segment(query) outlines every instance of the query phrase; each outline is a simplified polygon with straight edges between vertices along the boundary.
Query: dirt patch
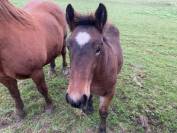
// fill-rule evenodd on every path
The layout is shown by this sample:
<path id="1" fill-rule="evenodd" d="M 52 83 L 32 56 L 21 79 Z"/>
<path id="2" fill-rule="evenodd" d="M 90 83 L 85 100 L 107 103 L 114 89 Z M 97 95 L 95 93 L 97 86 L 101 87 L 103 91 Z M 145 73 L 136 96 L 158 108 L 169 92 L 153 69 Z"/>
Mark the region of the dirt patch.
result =
<path id="1" fill-rule="evenodd" d="M 5 116 L 1 117 L 0 120 L 0 129 L 3 129 L 13 124 L 15 117 L 15 113 L 12 111 L 10 111 L 6 113 Z"/>
<path id="2" fill-rule="evenodd" d="M 143 71 L 143 66 L 139 65 L 133 65 L 133 73 L 132 78 L 135 84 L 141 88 L 143 88 L 143 81 L 146 76 L 144 70 Z"/>
<path id="3" fill-rule="evenodd" d="M 137 120 L 138 124 L 139 124 L 144 128 L 145 132 L 146 133 L 150 133 L 151 131 L 148 121 L 148 117 L 141 115 L 140 115 Z"/>
<path id="4" fill-rule="evenodd" d="M 12 124 L 12 121 L 10 119 L 6 118 L 0 118 L 0 129 L 3 129 L 7 127 Z"/>
<path id="5" fill-rule="evenodd" d="M 95 130 L 91 128 L 87 128 L 89 129 L 86 129 L 85 133 L 95 133 Z"/>

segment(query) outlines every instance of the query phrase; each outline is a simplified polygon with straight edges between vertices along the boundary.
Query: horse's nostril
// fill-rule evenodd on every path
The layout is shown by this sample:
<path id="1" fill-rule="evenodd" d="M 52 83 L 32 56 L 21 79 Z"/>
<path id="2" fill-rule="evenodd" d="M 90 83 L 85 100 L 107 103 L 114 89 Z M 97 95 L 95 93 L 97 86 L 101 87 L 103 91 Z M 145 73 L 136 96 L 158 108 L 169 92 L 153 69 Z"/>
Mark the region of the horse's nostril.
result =
<path id="1" fill-rule="evenodd" d="M 65 97 L 67 102 L 68 103 L 73 107 L 78 108 L 82 108 L 86 105 L 87 101 L 87 99 L 88 99 L 86 95 L 83 95 L 80 100 L 75 101 L 71 98 L 70 97 L 68 93 L 67 93 Z"/>
<path id="2" fill-rule="evenodd" d="M 86 95 L 83 95 L 82 100 L 81 102 L 83 103 L 81 104 L 85 106 L 88 98 L 87 97 Z"/>
<path id="3" fill-rule="evenodd" d="M 68 104 L 69 102 L 68 92 L 65 97 L 65 98 L 67 102 Z"/>

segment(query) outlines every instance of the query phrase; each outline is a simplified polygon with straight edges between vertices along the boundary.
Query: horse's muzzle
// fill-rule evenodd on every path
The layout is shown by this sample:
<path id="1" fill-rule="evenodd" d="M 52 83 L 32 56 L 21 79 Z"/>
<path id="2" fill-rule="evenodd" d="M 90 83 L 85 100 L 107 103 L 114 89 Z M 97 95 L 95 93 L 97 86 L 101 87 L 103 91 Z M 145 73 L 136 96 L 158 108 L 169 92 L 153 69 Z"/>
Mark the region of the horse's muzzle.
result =
<path id="1" fill-rule="evenodd" d="M 80 100 L 75 101 L 71 99 L 68 93 L 67 93 L 65 98 L 66 98 L 67 103 L 71 105 L 73 107 L 77 108 L 81 108 L 82 109 L 86 104 L 87 102 L 87 98 L 88 99 L 86 95 L 83 95 Z"/>

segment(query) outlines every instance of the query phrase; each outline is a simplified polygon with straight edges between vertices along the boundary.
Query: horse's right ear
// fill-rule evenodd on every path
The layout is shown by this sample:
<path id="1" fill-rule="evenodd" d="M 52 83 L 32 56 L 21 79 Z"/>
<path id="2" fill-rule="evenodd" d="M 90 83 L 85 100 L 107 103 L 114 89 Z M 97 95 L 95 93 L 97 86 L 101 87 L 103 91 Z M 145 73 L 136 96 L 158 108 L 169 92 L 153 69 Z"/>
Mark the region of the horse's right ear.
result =
<path id="1" fill-rule="evenodd" d="M 75 24 L 74 20 L 75 16 L 74 9 L 71 4 L 68 4 L 68 5 L 66 9 L 66 20 L 68 24 L 71 31 L 74 29 L 74 24 L 75 26 L 74 22 Z"/>
<path id="2" fill-rule="evenodd" d="M 104 4 L 100 3 L 98 8 L 97 9 L 95 13 L 96 23 L 97 28 L 102 32 L 103 29 L 105 24 L 106 24 L 107 20 L 107 10 Z"/>

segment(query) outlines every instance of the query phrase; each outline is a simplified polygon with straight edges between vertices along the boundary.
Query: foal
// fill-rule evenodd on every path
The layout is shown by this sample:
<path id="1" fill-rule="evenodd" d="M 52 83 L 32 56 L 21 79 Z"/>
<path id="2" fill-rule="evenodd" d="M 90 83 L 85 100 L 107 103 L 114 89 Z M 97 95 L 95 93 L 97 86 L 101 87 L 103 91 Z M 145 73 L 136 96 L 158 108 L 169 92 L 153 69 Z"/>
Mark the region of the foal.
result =
<path id="1" fill-rule="evenodd" d="M 96 95 L 100 96 L 100 104 L 99 111 L 101 122 L 99 128 L 99 132 L 103 133 L 106 132 L 106 119 L 108 115 L 108 107 L 113 97 L 115 92 L 115 88 L 117 77 L 117 75 L 120 71 L 122 67 L 123 61 L 122 51 L 121 49 L 118 29 L 114 26 L 105 22 L 107 22 L 107 11 L 104 5 L 100 4 L 94 15 L 87 15 L 83 16 L 76 13 L 71 5 L 69 4 L 66 10 L 66 19 L 71 31 L 71 35 L 69 37 L 67 41 L 67 45 L 70 52 L 71 64 L 71 69 L 69 85 L 67 90 L 66 99 L 69 104 L 74 107 L 83 109 L 87 113 L 93 111 L 92 100 L 92 94 L 96 94 Z"/>
<path id="2" fill-rule="evenodd" d="M 33 1 L 28 4 L 24 9 L 19 9 L 14 6 L 7 0 L 1 0 L 0 3 L 0 83 L 7 87 L 11 95 L 15 101 L 16 109 L 16 113 L 19 118 L 23 118 L 25 116 L 24 107 L 17 85 L 17 79 L 21 79 L 32 78 L 37 87 L 39 92 L 44 96 L 46 103 L 46 111 L 51 111 L 53 107 L 51 99 L 48 94 L 48 89 L 44 77 L 43 66 L 51 62 L 51 70 L 54 70 L 55 66 L 55 58 L 60 54 L 62 54 L 63 60 L 63 67 L 66 67 L 66 63 L 65 54 L 66 54 L 65 47 L 66 25 L 64 14 L 61 10 L 56 4 L 49 2 Z"/>

